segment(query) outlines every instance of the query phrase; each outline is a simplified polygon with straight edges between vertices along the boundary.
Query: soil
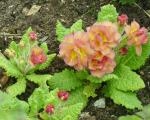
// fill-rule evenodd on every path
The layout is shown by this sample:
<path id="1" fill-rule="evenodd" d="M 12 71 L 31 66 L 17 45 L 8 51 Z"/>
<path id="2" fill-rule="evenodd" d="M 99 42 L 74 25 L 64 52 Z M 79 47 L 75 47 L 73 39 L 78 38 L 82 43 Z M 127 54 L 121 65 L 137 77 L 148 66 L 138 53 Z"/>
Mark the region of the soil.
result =
<path id="1" fill-rule="evenodd" d="M 12 39 L 20 40 L 20 34 L 23 34 L 26 29 L 30 26 L 38 33 L 39 38 L 43 38 L 43 37 L 47 36 L 46 43 L 47 41 L 50 53 L 54 53 L 54 52 L 58 53 L 58 49 L 59 43 L 56 41 L 55 30 L 56 21 L 59 20 L 68 27 L 78 19 L 83 19 L 85 27 L 92 24 L 96 21 L 96 17 L 100 7 L 106 4 L 111 2 L 111 0 L 0 0 L 0 50 L 4 50 L 8 45 Z M 102 109 L 98 109 L 93 106 L 93 103 L 99 98 L 104 96 L 98 91 L 98 97 L 90 100 L 88 106 L 84 110 L 84 112 L 89 112 L 90 115 L 95 117 L 84 119 L 81 120 L 94 120 L 92 119 L 101 120 L 117 120 L 117 116 L 128 114 L 133 114 L 135 111 L 128 110 L 121 106 L 114 104 L 110 99 L 106 98 L 106 108 Z M 119 12 L 128 14 L 130 21 L 134 19 L 140 23 L 141 25 L 147 27 L 150 31 L 150 19 L 143 11 L 143 10 L 134 5 L 128 5 L 122 6 L 116 2 L 114 4 Z M 137 71 L 145 81 L 146 87 L 145 89 L 141 90 L 138 94 L 139 99 L 142 101 L 143 105 L 150 103 L 150 59 L 148 59 L 146 64 L 139 70 Z M 66 66 L 61 59 L 57 58 L 48 69 L 42 72 L 48 73 L 52 73 L 60 71 Z M 30 9 L 32 5 L 40 5 L 41 9 L 34 15 L 30 16 L 25 16 L 24 11 L 26 9 Z M 28 83 L 27 90 L 29 94 L 23 94 L 22 96 L 18 96 L 22 99 L 27 98 L 32 92 L 36 86 L 32 83 Z M 137 4 L 146 10 L 150 10 L 150 0 L 140 0 Z M 14 34 L 13 36 L 8 34 Z"/>

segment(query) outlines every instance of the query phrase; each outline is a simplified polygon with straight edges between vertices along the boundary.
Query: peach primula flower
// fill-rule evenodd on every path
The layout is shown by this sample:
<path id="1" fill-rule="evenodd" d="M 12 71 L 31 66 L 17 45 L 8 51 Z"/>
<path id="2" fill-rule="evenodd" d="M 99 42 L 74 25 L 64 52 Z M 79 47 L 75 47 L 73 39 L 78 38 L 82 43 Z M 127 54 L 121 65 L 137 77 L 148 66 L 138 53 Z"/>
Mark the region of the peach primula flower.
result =
<path id="1" fill-rule="evenodd" d="M 89 57 L 93 52 L 93 51 L 90 47 L 90 46 L 87 33 L 83 32 L 75 32 L 77 33 L 73 33 L 69 35 L 65 36 L 64 41 L 60 44 L 59 49 L 60 47 L 59 56 L 64 59 L 65 63 L 69 65 L 69 66 L 73 66 L 76 70 L 81 70 L 87 67 L 87 64 Z"/>
<path id="2" fill-rule="evenodd" d="M 141 29 L 140 26 L 136 21 L 133 21 L 130 26 L 128 24 L 125 28 L 125 31 L 128 37 L 128 45 L 133 45 L 135 46 L 137 55 L 141 55 L 142 51 L 142 45 L 147 43 L 148 41 L 148 33 L 147 29 L 143 27 Z"/>
<path id="3" fill-rule="evenodd" d="M 89 36 L 90 43 L 92 48 L 99 51 L 102 51 L 103 54 L 108 54 L 111 50 L 112 48 L 116 47 L 119 43 L 120 35 L 117 28 L 117 25 L 114 24 L 110 22 L 105 22 L 101 23 L 97 23 L 92 26 L 88 28 L 87 27 L 87 31 Z"/>
<path id="4" fill-rule="evenodd" d="M 115 55 L 114 51 L 112 51 L 106 55 L 102 54 L 103 53 L 99 51 L 95 51 L 95 54 L 90 58 L 89 62 L 88 67 L 92 75 L 97 77 L 101 77 L 106 74 L 108 73 L 112 73 L 116 65 L 115 61 L 114 59 Z"/>

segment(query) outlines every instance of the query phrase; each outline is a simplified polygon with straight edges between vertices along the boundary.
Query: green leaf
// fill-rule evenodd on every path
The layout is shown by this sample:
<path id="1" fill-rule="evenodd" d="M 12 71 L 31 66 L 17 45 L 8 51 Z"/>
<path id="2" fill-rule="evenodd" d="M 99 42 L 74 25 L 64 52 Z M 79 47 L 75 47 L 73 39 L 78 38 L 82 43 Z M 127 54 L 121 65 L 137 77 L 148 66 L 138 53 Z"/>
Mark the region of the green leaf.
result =
<path id="1" fill-rule="evenodd" d="M 62 42 L 64 38 L 64 36 L 65 36 L 71 33 L 79 31 L 83 31 L 82 26 L 82 20 L 81 19 L 79 20 L 73 24 L 70 28 L 65 28 L 62 24 L 61 22 L 57 21 L 56 27 L 56 31 L 57 39 L 59 42 Z"/>
<path id="2" fill-rule="evenodd" d="M 64 38 L 64 36 L 70 33 L 70 29 L 64 27 L 61 22 L 57 21 L 56 27 L 56 31 L 57 39 L 59 42 L 62 42 Z"/>
<path id="3" fill-rule="evenodd" d="M 128 54 L 126 56 L 122 57 L 121 62 L 119 62 L 128 66 L 132 69 L 134 70 L 139 69 L 143 64 L 144 66 L 145 62 L 149 56 L 150 54 L 150 39 L 149 39 L 148 43 L 142 46 L 142 52 L 141 56 L 137 56 L 135 51 L 135 47 L 131 46 L 128 50 Z M 148 37 L 150 38 L 150 36 Z"/>
<path id="4" fill-rule="evenodd" d="M 47 43 L 43 42 L 40 47 L 44 50 L 45 54 L 47 54 L 49 50 L 48 49 Z"/>
<path id="5" fill-rule="evenodd" d="M 32 28 L 30 26 L 28 29 L 22 37 L 22 39 L 20 40 L 24 41 L 24 43 L 28 45 L 30 38 L 29 37 L 29 33 L 32 32 Z"/>
<path id="6" fill-rule="evenodd" d="M 14 97 L 18 95 L 20 95 L 25 92 L 26 86 L 26 82 L 25 78 L 18 78 L 16 83 L 8 87 L 6 91 L 8 92 L 8 94 Z"/>
<path id="7" fill-rule="evenodd" d="M 98 14 L 98 17 L 97 22 L 105 22 L 106 21 L 117 22 L 118 13 L 117 13 L 116 9 L 113 5 L 107 4 L 109 5 L 106 5 L 102 7 L 101 6 L 101 10 Z"/>
<path id="8" fill-rule="evenodd" d="M 97 95 L 95 92 L 98 87 L 101 87 L 99 86 L 101 85 L 97 84 L 90 83 L 90 84 L 84 87 L 84 92 L 83 90 L 84 96 L 85 94 L 87 98 L 90 97 L 96 97 Z"/>
<path id="9" fill-rule="evenodd" d="M 114 74 L 108 74 L 106 75 L 101 78 L 96 77 L 91 75 L 88 76 L 87 79 L 88 80 L 93 83 L 100 83 L 110 80 L 114 79 L 118 79 L 118 76 Z"/>
<path id="10" fill-rule="evenodd" d="M 119 104 L 126 107 L 126 108 L 133 109 L 135 108 L 142 109 L 142 107 L 141 103 L 136 96 L 136 94 L 132 92 L 126 92 L 119 90 L 116 89 L 109 84 L 108 84 L 106 88 L 104 90 L 105 95 L 111 98 L 114 102 L 114 103 Z"/>
<path id="11" fill-rule="evenodd" d="M 80 71 L 76 71 L 76 75 L 78 79 L 82 80 L 86 80 L 89 75 L 88 71 L 86 70 L 82 70 Z"/>
<path id="12" fill-rule="evenodd" d="M 131 70 L 130 68 L 124 65 L 120 65 L 120 66 L 116 68 L 114 74 L 115 74 L 120 78 L 118 79 L 113 79 L 110 81 L 109 81 L 111 85 L 115 88 L 120 89 L 118 90 L 129 91 L 133 91 L 141 89 L 145 87 L 144 81 L 141 79 L 139 75 L 132 71 Z"/>
<path id="13" fill-rule="evenodd" d="M 46 74 L 42 75 L 32 74 L 31 75 L 27 75 L 26 78 L 31 81 L 39 85 L 45 85 L 47 80 L 48 80 L 53 76 L 49 75 L 44 75 Z"/>
<path id="14" fill-rule="evenodd" d="M 141 117 L 142 119 L 143 120 L 149 120 L 150 118 L 150 104 L 149 104 L 145 106 L 144 106 L 143 110 L 140 112 L 136 113 L 136 115 Z"/>
<path id="15" fill-rule="evenodd" d="M 70 29 L 71 33 L 74 32 L 83 31 L 82 26 L 83 28 L 83 21 L 80 19 L 74 23 L 71 27 Z"/>
<path id="16" fill-rule="evenodd" d="M 0 67 L 4 68 L 7 73 L 8 76 L 16 77 L 17 78 L 23 76 L 21 72 L 20 72 L 16 66 L 15 66 L 8 60 L 6 58 L 1 52 L 0 55 Z"/>
<path id="17" fill-rule="evenodd" d="M 8 94 L 4 93 L 5 92 L 0 91 L 0 120 L 15 120 L 26 119 L 27 116 L 26 115 L 27 111 L 28 113 L 29 108 L 28 104 L 26 102 L 19 100 L 16 98 L 14 98 Z M 19 113 L 19 117 L 18 115 Z"/>
<path id="18" fill-rule="evenodd" d="M 52 79 L 48 80 L 48 84 L 49 84 L 51 89 L 59 88 L 60 89 L 69 91 L 76 88 L 77 87 L 81 86 L 82 84 L 82 82 L 81 81 L 77 79 L 76 75 L 73 70 L 68 70 L 67 69 L 63 70 L 63 71 L 59 73 L 55 73 L 51 78 Z"/>
<path id="19" fill-rule="evenodd" d="M 135 115 L 126 115 L 128 116 L 123 116 L 119 117 L 119 120 L 142 120 L 142 119 Z M 145 118 L 145 120 L 146 120 L 146 119 Z"/>
<path id="20" fill-rule="evenodd" d="M 82 87 L 80 87 L 76 89 L 71 91 L 69 96 L 68 100 L 63 103 L 63 107 L 64 106 L 72 105 L 78 103 L 83 103 L 83 107 L 85 107 L 87 105 L 88 99 L 84 93 L 84 88 Z"/>
<path id="21" fill-rule="evenodd" d="M 18 43 L 17 45 L 15 41 L 11 41 L 10 45 L 9 43 L 9 48 L 10 50 L 14 50 L 17 57 L 18 57 L 20 53 L 18 52 L 20 52 L 18 48 Z"/>
<path id="22" fill-rule="evenodd" d="M 44 112 L 40 114 L 40 117 L 45 120 L 63 120 L 61 119 L 66 120 L 78 120 L 78 116 L 80 113 L 82 109 L 82 105 L 84 105 L 82 103 L 78 103 L 73 105 L 57 108 L 59 109 L 55 109 L 55 113 L 50 115 L 45 113 Z"/>
<path id="23" fill-rule="evenodd" d="M 32 117 L 37 117 L 37 116 L 39 112 L 39 110 L 43 108 L 45 104 L 45 102 L 48 98 L 48 96 L 46 96 L 50 93 L 49 92 L 48 88 L 42 88 L 38 87 L 40 88 L 35 89 L 31 96 L 29 97 L 28 102 L 30 106 L 29 116 Z"/>

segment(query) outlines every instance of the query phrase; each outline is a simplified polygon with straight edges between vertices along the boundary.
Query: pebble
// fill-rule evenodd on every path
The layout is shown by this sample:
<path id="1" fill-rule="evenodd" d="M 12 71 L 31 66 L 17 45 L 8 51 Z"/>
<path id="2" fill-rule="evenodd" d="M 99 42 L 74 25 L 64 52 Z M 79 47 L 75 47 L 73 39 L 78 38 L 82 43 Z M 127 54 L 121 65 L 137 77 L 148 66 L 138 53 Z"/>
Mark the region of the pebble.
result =
<path id="1" fill-rule="evenodd" d="M 95 100 L 94 107 L 99 108 L 105 108 L 106 104 L 105 106 L 105 98 L 102 98 L 98 99 L 96 102 Z"/>
<path id="2" fill-rule="evenodd" d="M 96 117 L 94 116 L 92 116 L 88 113 L 90 112 L 85 112 L 81 113 L 81 114 L 79 118 L 79 120 L 96 120 Z"/>

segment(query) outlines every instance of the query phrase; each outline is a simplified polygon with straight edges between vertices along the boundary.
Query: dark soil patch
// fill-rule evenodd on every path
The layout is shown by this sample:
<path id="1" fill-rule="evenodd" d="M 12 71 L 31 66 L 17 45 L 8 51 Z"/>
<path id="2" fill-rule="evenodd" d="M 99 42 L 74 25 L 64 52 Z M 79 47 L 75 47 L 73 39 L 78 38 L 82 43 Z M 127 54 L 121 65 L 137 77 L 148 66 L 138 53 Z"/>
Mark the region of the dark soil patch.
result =
<path id="1" fill-rule="evenodd" d="M 55 52 L 58 53 L 58 48 L 59 44 L 56 40 L 55 31 L 55 26 L 57 19 L 64 23 L 64 25 L 69 26 L 74 22 L 79 19 L 83 19 L 85 26 L 92 25 L 96 20 L 96 18 L 99 8 L 103 5 L 108 3 L 112 0 L 61 0 L 65 2 L 63 3 L 59 0 L 5 0 L 1 0 L 0 3 L 0 49 L 3 50 L 7 47 L 12 38 L 19 40 L 19 35 L 23 34 L 26 29 L 30 26 L 38 33 L 39 38 L 46 36 L 49 38 L 45 41 L 48 43 L 49 49 L 51 53 Z M 99 94 L 97 98 L 91 99 L 88 105 L 84 111 L 88 111 L 92 115 L 96 117 L 96 120 L 116 120 L 118 116 L 127 114 L 127 113 L 131 114 L 135 111 L 128 110 L 120 106 L 113 103 L 110 99 L 106 99 L 106 109 L 98 109 L 92 106 L 95 100 L 100 97 L 104 97 L 99 90 L 98 94 Z M 127 13 L 131 21 L 134 19 L 150 30 L 150 20 L 143 11 L 136 6 L 131 5 L 122 6 L 115 2 L 115 5 L 120 13 Z M 145 82 L 146 88 L 140 91 L 138 95 L 144 105 L 150 103 L 150 88 L 149 84 L 150 80 L 150 59 L 148 62 L 138 71 L 141 75 Z M 62 60 L 57 58 L 53 63 L 50 68 L 42 72 L 48 73 L 52 73 L 60 71 L 66 67 Z M 32 16 L 25 16 L 23 12 L 24 8 L 30 9 L 33 4 L 40 5 L 41 7 L 40 11 Z M 150 0 L 144 0 L 146 1 L 141 0 L 138 4 L 146 10 L 150 10 Z M 31 93 L 35 86 L 29 84 L 27 91 Z M 4 33 L 18 34 L 13 36 L 6 36 Z M 19 97 L 22 99 L 30 95 L 23 95 Z"/>

